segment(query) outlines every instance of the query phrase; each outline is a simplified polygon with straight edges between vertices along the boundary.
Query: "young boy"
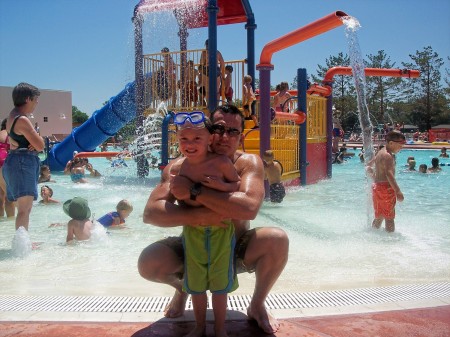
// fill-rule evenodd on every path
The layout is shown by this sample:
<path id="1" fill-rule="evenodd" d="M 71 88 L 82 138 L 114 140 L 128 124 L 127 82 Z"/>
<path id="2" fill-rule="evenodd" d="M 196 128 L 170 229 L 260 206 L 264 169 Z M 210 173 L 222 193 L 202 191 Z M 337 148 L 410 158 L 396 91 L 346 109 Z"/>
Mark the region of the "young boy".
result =
<path id="1" fill-rule="evenodd" d="M 130 214 L 133 210 L 133 206 L 131 204 L 128 200 L 122 199 L 116 206 L 116 212 L 112 212 L 108 213 L 101 217 L 97 221 L 105 227 L 115 227 L 122 226 L 125 222 L 125 220 Z"/>
<path id="2" fill-rule="evenodd" d="M 38 183 L 49 182 L 55 182 L 55 180 L 52 180 L 51 177 L 51 173 L 50 169 L 48 165 L 41 165 L 40 170 L 40 175 L 38 181 Z"/>
<path id="3" fill-rule="evenodd" d="M 93 223 L 90 221 L 91 211 L 86 200 L 80 197 L 73 197 L 75 198 L 66 201 L 63 205 L 63 209 L 65 213 L 71 217 L 71 219 L 68 223 L 67 228 L 67 234 L 66 243 L 72 243 L 74 239 L 79 240 L 88 240 L 91 235 L 91 231 L 93 228 Z"/>
<path id="4" fill-rule="evenodd" d="M 232 101 L 233 95 L 232 80 L 232 76 L 233 68 L 231 65 L 227 65 L 225 68 L 225 96 L 227 103 L 231 103 Z"/>
<path id="5" fill-rule="evenodd" d="M 263 156 L 263 160 L 265 173 L 265 180 L 268 180 L 270 188 L 270 201 L 276 203 L 281 203 L 286 194 L 284 186 L 281 182 L 281 178 L 283 169 L 280 163 L 274 160 L 274 156 L 272 150 L 266 150 Z"/>
<path id="6" fill-rule="evenodd" d="M 215 336 L 227 336 L 225 328 L 225 320 L 227 301 L 227 293 L 235 290 L 239 286 L 234 268 L 234 248 L 235 244 L 234 225 L 229 221 L 218 224 L 212 224 L 208 226 L 192 225 L 183 226 L 183 245 L 185 252 L 185 269 L 183 290 L 192 295 L 192 299 L 196 321 L 196 327 L 188 336 L 203 336 L 205 332 L 207 300 L 206 290 L 210 290 L 212 294 L 212 300 L 215 319 Z M 169 171 L 173 179 L 188 179 L 195 183 L 191 189 L 189 197 L 177 198 L 179 202 L 194 206 L 201 205 L 195 200 L 202 192 L 202 185 L 222 191 L 235 191 L 238 187 L 239 177 L 230 159 L 224 155 L 220 155 L 207 151 L 212 139 L 209 129 L 217 133 L 217 126 L 211 126 L 202 112 L 177 113 L 174 122 L 177 126 L 177 136 L 181 153 L 185 156 L 174 163 Z"/>
<path id="7" fill-rule="evenodd" d="M 259 127 L 258 120 L 256 114 L 252 110 L 252 104 L 256 97 L 253 91 L 253 89 L 251 85 L 252 81 L 252 77 L 249 75 L 245 75 L 244 77 L 243 92 L 243 102 L 244 114 L 246 118 L 249 117 L 253 120 L 254 124 L 253 130 L 254 129 L 258 129 Z"/>
<path id="8" fill-rule="evenodd" d="M 426 164 L 421 164 L 419 167 L 419 173 L 424 173 L 426 174 L 428 170 L 428 168 Z"/>
<path id="9" fill-rule="evenodd" d="M 386 136 L 386 146 L 380 150 L 376 155 L 368 164 L 367 170 L 372 175 L 374 182 L 372 186 L 372 192 L 373 204 L 375 212 L 375 218 L 372 224 L 373 228 L 379 229 L 384 219 L 387 232 L 395 232 L 395 208 L 396 200 L 403 201 L 404 197 L 395 179 L 395 154 L 399 152 L 406 142 L 403 134 L 397 131 L 389 131 Z"/>
<path id="10" fill-rule="evenodd" d="M 43 185 L 41 188 L 40 193 L 42 198 L 43 199 L 39 201 L 39 203 L 48 204 L 56 203 L 60 203 L 59 201 L 52 198 L 53 194 L 53 190 L 48 186 L 47 185 Z"/>
<path id="11" fill-rule="evenodd" d="M 441 171 L 442 169 L 441 170 L 439 163 L 439 159 L 437 157 L 433 157 L 431 163 L 432 166 L 426 171 L 429 173 L 436 173 Z"/>

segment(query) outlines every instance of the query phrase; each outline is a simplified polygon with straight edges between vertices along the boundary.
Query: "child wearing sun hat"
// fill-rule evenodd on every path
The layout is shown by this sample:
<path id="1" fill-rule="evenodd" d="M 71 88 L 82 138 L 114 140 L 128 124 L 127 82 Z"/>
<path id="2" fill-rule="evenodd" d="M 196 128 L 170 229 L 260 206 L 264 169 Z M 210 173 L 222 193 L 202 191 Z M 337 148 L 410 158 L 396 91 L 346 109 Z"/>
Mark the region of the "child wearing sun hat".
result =
<path id="1" fill-rule="evenodd" d="M 75 198 L 66 201 L 63 205 L 63 209 L 65 213 L 71 217 L 71 219 L 68 223 L 67 228 L 67 235 L 66 242 L 68 243 L 73 242 L 74 239 L 79 240 L 88 240 L 91 235 L 91 231 L 93 228 L 93 224 L 90 219 L 91 213 L 87 200 L 83 198 L 79 197 L 73 197 Z"/>

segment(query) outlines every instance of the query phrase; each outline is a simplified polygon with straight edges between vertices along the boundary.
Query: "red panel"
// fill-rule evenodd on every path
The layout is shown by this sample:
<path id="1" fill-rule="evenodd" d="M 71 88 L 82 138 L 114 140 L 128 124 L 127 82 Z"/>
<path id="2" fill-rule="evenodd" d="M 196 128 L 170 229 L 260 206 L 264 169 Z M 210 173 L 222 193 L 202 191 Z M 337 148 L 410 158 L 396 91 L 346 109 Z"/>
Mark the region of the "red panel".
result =
<path id="1" fill-rule="evenodd" d="M 307 161 L 310 163 L 307 167 L 307 184 L 313 184 L 319 181 L 327 178 L 327 172 L 326 149 L 326 143 L 307 143 Z"/>
<path id="2" fill-rule="evenodd" d="M 193 28 L 208 27 L 208 19 L 206 9 L 208 2 L 207 0 L 193 0 L 189 2 L 185 0 L 141 0 L 137 7 L 141 13 L 158 12 L 166 10 L 182 9 L 187 8 L 186 14 L 184 17 L 184 22 L 187 28 Z M 217 18 L 217 24 L 220 25 L 230 24 L 246 22 L 247 20 L 245 12 L 241 0 L 218 0 L 217 5 L 218 3 L 219 10 Z"/>

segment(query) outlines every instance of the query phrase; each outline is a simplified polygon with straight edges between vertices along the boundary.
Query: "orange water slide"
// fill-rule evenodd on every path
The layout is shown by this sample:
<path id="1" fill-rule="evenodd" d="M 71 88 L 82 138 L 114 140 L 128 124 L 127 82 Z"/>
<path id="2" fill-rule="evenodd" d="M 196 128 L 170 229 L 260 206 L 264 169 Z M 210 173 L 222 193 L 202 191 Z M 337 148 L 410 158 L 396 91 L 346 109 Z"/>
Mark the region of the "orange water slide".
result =
<path id="1" fill-rule="evenodd" d="M 261 53 L 259 66 L 271 66 L 271 59 L 273 54 L 279 51 L 321 34 L 325 32 L 333 29 L 343 24 L 342 18 L 348 16 L 345 12 L 337 11 L 324 17 L 305 26 L 293 31 L 274 40 L 265 45 Z"/>

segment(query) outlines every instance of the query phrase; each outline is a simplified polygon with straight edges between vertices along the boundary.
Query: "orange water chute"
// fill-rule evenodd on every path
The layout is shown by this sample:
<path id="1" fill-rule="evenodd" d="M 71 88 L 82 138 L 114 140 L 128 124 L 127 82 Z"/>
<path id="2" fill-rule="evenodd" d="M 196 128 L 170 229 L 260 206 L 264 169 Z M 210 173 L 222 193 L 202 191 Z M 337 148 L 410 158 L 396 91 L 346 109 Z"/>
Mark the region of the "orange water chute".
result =
<path id="1" fill-rule="evenodd" d="M 267 66 L 271 65 L 271 59 L 273 54 L 279 51 L 306 40 L 342 25 L 343 23 L 341 18 L 348 16 L 345 12 L 340 11 L 336 11 L 316 21 L 280 37 L 272 41 L 265 45 L 261 53 L 259 66 Z"/>
<path id="2" fill-rule="evenodd" d="M 374 68 L 365 68 L 365 76 L 376 76 L 397 77 L 412 78 L 416 78 L 420 76 L 420 72 L 418 70 L 400 69 L 375 68 Z M 339 75 L 352 75 L 353 73 L 351 67 L 331 67 L 327 72 L 324 78 L 323 82 L 327 83 L 332 81 L 334 76 Z"/>
<path id="3" fill-rule="evenodd" d="M 120 154 L 120 152 L 116 152 L 110 151 L 112 152 L 80 152 L 78 153 L 73 157 L 78 158 L 97 157 L 114 157 Z"/>

